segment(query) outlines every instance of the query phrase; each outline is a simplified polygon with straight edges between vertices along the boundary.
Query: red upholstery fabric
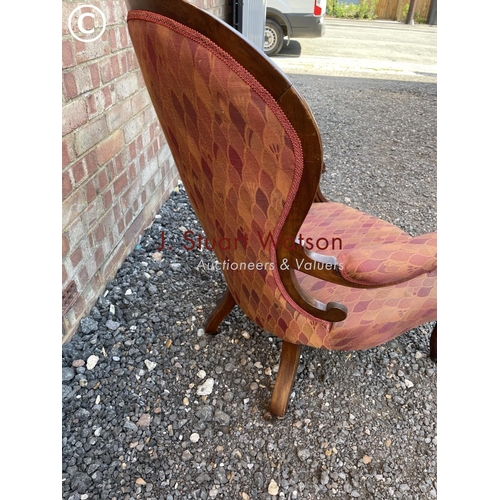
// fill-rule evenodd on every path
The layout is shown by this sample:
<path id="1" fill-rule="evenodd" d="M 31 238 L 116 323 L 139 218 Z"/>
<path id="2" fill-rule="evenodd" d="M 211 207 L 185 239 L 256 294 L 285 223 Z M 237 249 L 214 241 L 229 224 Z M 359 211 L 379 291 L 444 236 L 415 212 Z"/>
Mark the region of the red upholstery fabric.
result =
<path id="1" fill-rule="evenodd" d="M 128 24 L 129 30 L 145 81 L 183 182 L 197 216 L 210 241 L 223 241 L 224 245 L 215 245 L 217 259 L 227 267 L 223 271 L 229 290 L 242 310 L 260 327 L 290 342 L 334 349 L 362 349 L 374 346 L 435 317 L 429 297 L 435 290 L 435 279 L 430 278 L 423 297 L 419 298 L 418 278 L 392 290 L 392 295 L 385 290 L 364 295 L 358 290 L 338 290 L 335 286 L 304 276 L 299 277 L 303 285 L 323 300 L 331 292 L 326 301 L 346 302 L 354 310 L 343 323 L 334 325 L 318 320 L 301 310 L 286 293 L 280 281 L 272 238 L 276 241 L 295 197 L 303 166 L 301 144 L 295 131 L 279 106 L 265 89 L 229 55 L 204 36 L 176 22 L 159 15 L 141 11 L 130 11 Z M 340 235 L 348 244 L 350 237 L 352 242 L 406 241 L 407 235 L 394 227 L 337 204 L 314 205 L 303 229 L 316 238 L 322 232 Z M 358 296 L 363 303 L 373 299 L 374 307 L 388 308 L 384 314 L 365 304 L 365 315 L 356 309 Z M 364 221 L 378 234 L 364 238 Z M 389 327 L 381 322 L 390 319 Z M 236 263 L 238 270 L 230 269 Z"/>
<path id="2" fill-rule="evenodd" d="M 340 272 L 345 279 L 354 283 L 367 285 L 388 284 L 394 284 L 409 280 L 422 274 L 434 271 L 437 267 L 437 233 L 431 233 L 410 239 L 406 242 L 389 243 L 378 245 L 373 245 L 358 247 L 352 250 L 339 251 L 338 258 Z"/>
<path id="3" fill-rule="evenodd" d="M 342 350 L 352 350 L 363 349 L 381 344 L 416 326 L 437 319 L 437 271 L 433 270 L 396 285 L 372 289 L 352 288 L 334 284 L 297 272 L 297 277 L 301 286 L 316 299 L 324 303 L 331 301 L 340 302 L 348 308 L 347 318 L 342 322 L 334 323 L 330 333 L 324 341 L 324 346 L 329 349 Z M 363 248 L 411 245 L 412 238 L 402 230 L 382 220 L 338 203 L 314 203 L 299 233 L 305 238 L 311 238 L 315 243 L 322 238 L 326 239 L 339 238 L 342 242 L 342 251 L 336 241 L 336 248 L 332 250 L 332 245 L 325 250 L 315 247 L 314 251 L 327 255 L 339 256 L 354 253 L 362 253 Z"/>

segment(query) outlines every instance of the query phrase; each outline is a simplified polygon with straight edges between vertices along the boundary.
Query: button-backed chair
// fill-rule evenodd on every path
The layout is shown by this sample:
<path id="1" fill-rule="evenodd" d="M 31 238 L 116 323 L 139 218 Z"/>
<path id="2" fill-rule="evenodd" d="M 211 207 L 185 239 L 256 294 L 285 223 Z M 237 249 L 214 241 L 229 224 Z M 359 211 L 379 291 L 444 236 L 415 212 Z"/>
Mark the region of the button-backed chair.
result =
<path id="1" fill-rule="evenodd" d="M 270 406 L 270 413 L 279 416 L 285 415 L 295 378 L 302 346 L 340 350 L 361 350 L 378 346 L 415 327 L 435 320 L 437 315 L 437 281 L 436 232 L 413 238 L 392 224 L 339 203 L 326 201 L 318 187 L 323 168 L 321 140 L 317 125 L 306 103 L 288 79 L 269 58 L 221 20 L 183 0 L 127 0 L 129 31 L 145 83 L 192 206 L 222 268 L 228 288 L 205 323 L 205 332 L 215 334 L 221 322 L 236 304 L 259 327 L 283 339 L 280 364 Z M 431 356 L 436 357 L 436 328 L 431 337 Z"/>

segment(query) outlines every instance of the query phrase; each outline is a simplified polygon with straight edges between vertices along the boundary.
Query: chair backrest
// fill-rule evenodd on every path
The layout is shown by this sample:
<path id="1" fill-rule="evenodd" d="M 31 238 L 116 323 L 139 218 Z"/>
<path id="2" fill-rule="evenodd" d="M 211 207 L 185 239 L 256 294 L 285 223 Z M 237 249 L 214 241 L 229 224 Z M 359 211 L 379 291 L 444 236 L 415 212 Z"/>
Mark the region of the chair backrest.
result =
<path id="1" fill-rule="evenodd" d="M 283 307 L 294 316 L 300 310 L 283 285 L 279 275 L 275 244 L 281 237 L 294 239 L 314 199 L 322 169 L 322 152 L 319 132 L 310 110 L 284 74 L 262 53 L 226 24 L 204 11 L 181 0 L 129 0 L 128 28 L 144 79 L 182 180 L 195 212 L 220 263 L 230 291 L 238 304 L 261 327 L 283 338 L 287 325 L 282 312 Z"/>

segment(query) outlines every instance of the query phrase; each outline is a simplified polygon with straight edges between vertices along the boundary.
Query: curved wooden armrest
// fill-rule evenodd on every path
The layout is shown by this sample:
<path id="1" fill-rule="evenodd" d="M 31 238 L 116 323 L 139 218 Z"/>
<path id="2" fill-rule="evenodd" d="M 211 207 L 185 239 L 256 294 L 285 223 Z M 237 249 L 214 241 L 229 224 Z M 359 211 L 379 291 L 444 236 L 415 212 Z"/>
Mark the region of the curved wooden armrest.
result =
<path id="1" fill-rule="evenodd" d="M 302 246 L 296 244 L 294 249 L 282 248 L 277 249 L 278 265 L 280 277 L 288 293 L 301 308 L 318 319 L 330 322 L 339 322 L 346 319 L 348 311 L 344 305 L 333 301 L 326 304 L 319 301 L 306 292 L 299 283 L 294 272 L 298 271 L 326 281 L 353 288 L 380 288 L 380 285 L 365 285 L 353 283 L 343 278 L 339 271 L 337 259 L 332 256 L 327 256 L 310 251 Z"/>
<path id="2" fill-rule="evenodd" d="M 333 256 L 329 256 L 311 251 L 297 244 L 294 250 L 288 250 L 289 255 L 282 257 L 288 259 L 291 268 L 322 280 L 345 286 L 352 288 L 378 288 L 390 285 L 368 284 L 355 283 L 344 278 L 340 272 L 342 264 L 339 264 L 337 258 Z"/>
<path id="3" fill-rule="evenodd" d="M 294 296 L 294 300 L 305 310 L 317 318 L 331 322 L 336 322 L 343 321 L 347 316 L 348 310 L 344 305 L 332 301 L 325 304 L 315 299 L 304 290 L 300 285 L 296 277 L 295 270 L 290 268 L 290 274 L 289 274 L 294 290 L 300 298 L 300 301 Z M 290 293 L 289 289 L 286 290 Z"/>
<path id="4" fill-rule="evenodd" d="M 344 320 L 347 316 L 347 309 L 344 305 L 334 302 L 330 302 L 325 304 L 317 300 L 306 292 L 300 285 L 296 277 L 295 270 L 297 269 L 303 271 L 301 262 L 298 262 L 299 256 L 289 249 L 279 247 L 277 250 L 278 270 L 281 280 L 287 292 L 297 305 L 305 311 L 320 320 L 331 322 L 339 322 Z M 305 255 L 305 261 L 309 262 L 311 259 Z"/>

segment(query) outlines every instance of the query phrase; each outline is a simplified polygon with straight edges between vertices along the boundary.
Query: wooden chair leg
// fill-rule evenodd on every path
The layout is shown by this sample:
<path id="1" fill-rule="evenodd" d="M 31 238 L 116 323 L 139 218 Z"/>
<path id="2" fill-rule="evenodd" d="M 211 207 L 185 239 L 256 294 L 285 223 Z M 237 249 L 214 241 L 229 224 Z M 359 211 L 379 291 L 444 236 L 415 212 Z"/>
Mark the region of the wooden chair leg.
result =
<path id="1" fill-rule="evenodd" d="M 228 288 L 218 302 L 216 306 L 206 321 L 204 327 L 205 332 L 211 334 L 217 334 L 217 329 L 221 322 L 226 317 L 236 304 L 236 303 Z"/>
<path id="2" fill-rule="evenodd" d="M 436 323 L 433 330 L 431 334 L 430 343 L 430 357 L 433 361 L 437 362 L 437 323 Z"/>
<path id="3" fill-rule="evenodd" d="M 273 392 L 269 410 L 270 414 L 281 417 L 285 415 L 288 405 L 289 400 L 294 384 L 301 353 L 302 346 L 283 341 L 280 363 L 275 386 Z"/>

